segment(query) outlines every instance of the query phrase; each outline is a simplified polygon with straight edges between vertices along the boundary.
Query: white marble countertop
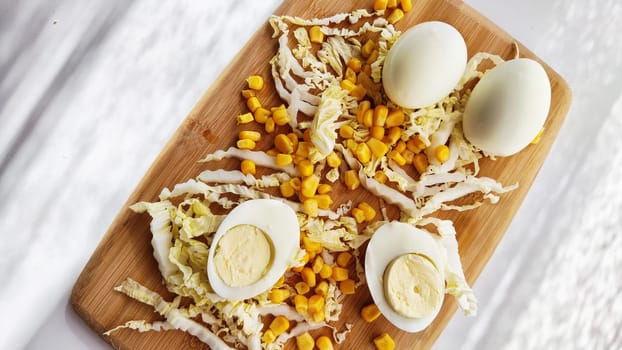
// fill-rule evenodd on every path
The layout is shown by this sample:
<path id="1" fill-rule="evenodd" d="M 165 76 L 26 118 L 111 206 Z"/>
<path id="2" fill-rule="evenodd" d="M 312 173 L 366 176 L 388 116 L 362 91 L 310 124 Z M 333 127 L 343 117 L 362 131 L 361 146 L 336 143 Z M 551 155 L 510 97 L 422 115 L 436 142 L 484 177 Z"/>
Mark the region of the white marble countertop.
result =
<path id="1" fill-rule="evenodd" d="M 0 311 L 0 349 L 105 349 L 109 346 L 87 328 L 67 304 L 74 281 L 124 201 L 190 109 L 244 43 L 278 5 L 278 1 L 160 1 L 0 0 L 0 199 Z M 618 0 L 485 1 L 473 0 L 468 2 L 519 40 L 565 77 L 573 90 L 573 104 L 555 145 L 513 223 L 475 286 L 481 309 L 476 319 L 456 315 L 436 344 L 437 349 L 622 349 L 622 242 L 622 71 L 622 3 Z"/>

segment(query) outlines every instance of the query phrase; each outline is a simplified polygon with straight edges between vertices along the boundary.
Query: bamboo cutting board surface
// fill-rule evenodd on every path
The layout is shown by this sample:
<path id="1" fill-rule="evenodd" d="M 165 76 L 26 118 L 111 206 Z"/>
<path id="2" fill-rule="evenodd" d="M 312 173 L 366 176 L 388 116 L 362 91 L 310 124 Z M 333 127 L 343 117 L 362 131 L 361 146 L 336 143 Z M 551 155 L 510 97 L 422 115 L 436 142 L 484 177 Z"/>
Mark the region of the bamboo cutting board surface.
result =
<path id="1" fill-rule="evenodd" d="M 160 320 L 150 307 L 112 290 L 129 276 L 170 300 L 172 295 L 166 291 L 152 253 L 148 215 L 133 214 L 127 207 L 138 201 L 155 201 L 162 189 L 193 178 L 210 166 L 196 162 L 208 153 L 234 145 L 239 130 L 234 117 L 247 111 L 239 92 L 245 88 L 245 79 L 251 74 L 260 74 L 266 78 L 271 76 L 268 61 L 276 52 L 277 44 L 266 21 L 196 105 L 158 157 L 119 213 L 82 272 L 73 289 L 71 303 L 76 311 L 97 334 L 134 319 Z M 518 189 L 502 195 L 497 205 L 486 204 L 478 209 L 465 212 L 444 212 L 438 215 L 453 221 L 457 231 L 462 263 L 468 282 L 472 285 L 493 253 L 524 198 L 544 161 L 562 124 L 570 104 L 571 96 L 569 88 L 560 76 L 542 62 L 548 74 L 552 89 L 551 109 L 545 127 L 545 131 L 539 143 L 528 147 L 517 155 L 492 161 L 482 160 L 480 175 L 493 177 L 505 185 L 519 183 Z M 439 20 L 452 24 L 461 32 L 467 44 L 469 57 L 477 52 L 486 51 L 508 59 L 514 56 L 513 39 L 496 25 L 462 2 L 455 0 L 418 0 L 411 11 L 396 26 L 402 31 L 422 21 Z M 398 348 L 430 348 L 455 312 L 457 305 L 451 296 L 447 297 L 437 319 L 424 331 L 412 334 L 401 332 L 382 317 L 369 325 L 358 316 L 360 308 L 372 301 L 367 288 L 361 287 L 354 296 L 347 296 L 339 327 L 346 322 L 355 324 L 342 348 L 373 349 L 372 338 L 385 331 L 395 339 Z M 206 345 L 183 332 L 173 331 L 140 333 L 128 330 L 121 330 L 104 339 L 114 347 L 121 349 L 207 349 Z M 290 1 L 283 2 L 275 13 L 300 16 L 307 18 L 328 16 L 362 7 L 371 9 L 373 1 Z M 346 199 L 373 201 L 373 196 L 361 189 L 349 194 L 336 187 L 333 197 L 337 204 Z M 269 106 L 281 103 L 272 88 L 264 88 L 259 95 L 263 104 Z M 518 43 L 521 56 L 539 60 L 530 51 Z M 237 160 L 219 161 L 218 166 L 238 168 Z M 291 341 L 287 348 L 296 348 Z M 267 85 L 271 85 L 271 79 L 266 79 Z"/>

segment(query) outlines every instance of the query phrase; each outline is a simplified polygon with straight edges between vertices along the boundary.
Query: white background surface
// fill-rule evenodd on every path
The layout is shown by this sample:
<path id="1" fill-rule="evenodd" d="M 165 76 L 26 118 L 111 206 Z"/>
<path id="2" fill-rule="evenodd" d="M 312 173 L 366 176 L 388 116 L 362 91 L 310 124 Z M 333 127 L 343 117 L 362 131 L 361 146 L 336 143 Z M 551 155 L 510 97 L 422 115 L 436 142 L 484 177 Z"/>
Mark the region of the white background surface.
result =
<path id="1" fill-rule="evenodd" d="M 0 311 L 0 349 L 104 349 L 108 346 L 84 325 L 68 305 L 69 290 L 116 213 L 183 118 L 243 44 L 277 6 L 279 1 L 158 1 L 0 0 L 0 221 Z M 477 318 L 466 318 L 458 313 L 435 345 L 436 349 L 622 349 L 622 268 L 622 40 L 622 3 L 618 0 L 485 1 L 467 1 L 519 40 L 565 77 L 573 91 L 573 104 L 555 145 L 519 213 L 475 287 L 481 308 Z"/>

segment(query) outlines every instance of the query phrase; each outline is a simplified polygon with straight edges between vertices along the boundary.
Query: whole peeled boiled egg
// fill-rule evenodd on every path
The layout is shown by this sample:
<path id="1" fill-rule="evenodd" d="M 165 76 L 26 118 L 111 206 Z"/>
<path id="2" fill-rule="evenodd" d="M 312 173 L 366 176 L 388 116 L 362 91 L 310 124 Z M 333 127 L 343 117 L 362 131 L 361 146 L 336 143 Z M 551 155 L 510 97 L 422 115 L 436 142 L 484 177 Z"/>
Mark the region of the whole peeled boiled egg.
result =
<path id="1" fill-rule="evenodd" d="M 474 87 L 465 108 L 463 119 L 463 128 L 464 134 L 468 141 L 489 155 L 502 156 L 508 156 L 518 152 L 528 145 L 537 135 L 543 126 L 549 111 L 551 95 L 550 82 L 544 68 L 536 61 L 524 58 L 519 58 L 504 62 L 488 71 Z"/>
<path id="2" fill-rule="evenodd" d="M 402 107 L 409 108 L 420 108 L 429 106 L 438 102 L 448 95 L 457 84 L 464 72 L 467 60 L 467 49 L 463 37 L 454 27 L 446 23 L 437 21 L 430 21 L 421 23 L 404 32 L 391 47 L 385 59 L 382 74 L 383 87 L 386 94 L 393 102 Z"/>
<path id="3" fill-rule="evenodd" d="M 233 300 L 242 300 L 254 297 L 270 289 L 286 271 L 292 261 L 299 247 L 299 238 L 300 228 L 295 212 L 288 206 L 281 201 L 270 199 L 258 199 L 244 202 L 237 206 L 228 214 L 220 225 L 213 239 L 208 256 L 207 271 L 209 281 L 215 293 L 226 299 Z"/>
<path id="4" fill-rule="evenodd" d="M 420 230 L 409 224 L 393 221 L 382 226 L 374 233 L 368 245 L 365 260 L 365 270 L 367 282 L 373 300 L 387 320 L 397 327 L 408 332 L 417 332 L 427 327 L 434 320 L 440 309 L 445 295 L 445 283 L 443 263 L 444 255 L 441 247 L 430 233 Z"/>

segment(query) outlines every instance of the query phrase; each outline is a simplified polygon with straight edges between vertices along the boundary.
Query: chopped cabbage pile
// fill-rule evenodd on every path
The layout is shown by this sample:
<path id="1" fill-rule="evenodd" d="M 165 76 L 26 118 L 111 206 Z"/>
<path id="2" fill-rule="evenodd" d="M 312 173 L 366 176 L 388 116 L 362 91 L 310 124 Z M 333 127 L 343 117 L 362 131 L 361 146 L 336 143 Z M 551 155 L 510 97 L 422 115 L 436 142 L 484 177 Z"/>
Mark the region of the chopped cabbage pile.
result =
<path id="1" fill-rule="evenodd" d="M 302 233 L 310 240 L 321 244 L 323 261 L 332 262 L 337 252 L 352 252 L 356 262 L 356 287 L 364 285 L 365 280 L 358 250 L 388 218 L 386 206 L 397 206 L 401 213 L 400 220 L 424 229 L 430 225 L 436 227 L 436 232 L 431 232 L 445 248 L 447 259 L 445 270 L 447 293 L 452 294 L 465 314 L 474 315 L 477 310 L 477 301 L 464 276 L 452 222 L 429 216 L 440 210 L 471 210 L 486 202 L 497 203 L 499 195 L 514 189 L 517 185 L 505 186 L 490 177 L 479 176 L 479 160 L 485 156 L 465 139 L 461 129 L 461 117 L 470 92 L 462 88 L 483 74 L 477 69 L 484 59 L 496 64 L 503 60 L 492 54 L 478 53 L 469 62 L 462 80 L 451 94 L 431 107 L 415 110 L 401 109 L 405 116 L 400 139 L 405 141 L 417 134 L 425 145 L 430 165 L 417 177 L 386 156 L 373 158 L 364 165 L 337 131 L 346 124 L 354 130 L 353 140 L 363 142 L 369 138 L 369 129 L 356 116 L 361 101 L 340 85 L 352 58 L 362 59 L 363 36 L 376 36 L 377 54 L 369 64 L 368 73 L 360 74 L 358 80 L 372 103 L 399 109 L 384 97 L 380 81 L 383 61 L 389 49 L 400 34 L 381 13 L 359 10 L 326 18 L 306 19 L 288 16 L 272 16 L 269 21 L 278 44 L 278 50 L 270 62 L 274 88 L 286 105 L 292 132 L 301 137 L 307 131 L 310 143 L 308 158 L 315 166 L 315 174 L 334 184 L 346 170 L 354 170 L 362 187 L 379 198 L 382 218 L 362 227 L 352 216 L 352 202 L 335 203 L 336 210 L 318 209 L 317 216 L 307 215 L 302 203 L 291 199 L 279 198 L 297 212 Z M 226 158 L 247 159 L 272 172 L 258 177 L 235 170 L 205 170 L 196 177 L 161 192 L 158 201 L 136 203 L 130 208 L 139 213 L 148 213 L 152 219 L 150 225 L 154 255 L 167 290 L 178 296 L 172 301 L 166 301 L 155 292 L 128 278 L 116 290 L 153 307 L 165 320 L 152 323 L 139 320 L 131 320 L 107 332 L 108 335 L 122 327 L 141 331 L 179 329 L 194 335 L 213 349 L 229 349 L 242 346 L 252 349 L 281 349 L 288 339 L 317 328 L 332 327 L 336 343 L 342 343 L 352 326 L 348 324 L 341 331 L 331 324 L 339 319 L 345 297 L 334 280 L 329 284 L 323 321 L 315 322 L 307 313 L 299 313 L 291 304 L 271 302 L 267 292 L 249 300 L 233 301 L 224 299 L 213 292 L 206 274 L 207 257 L 215 232 L 225 216 L 214 212 L 225 212 L 245 200 L 274 197 L 280 186 L 301 175 L 293 164 L 280 165 L 269 152 L 232 147 L 206 155 L 202 162 L 209 163 Z M 272 343 L 261 339 L 265 328 L 264 319 L 266 315 L 283 316 L 296 324 Z M 441 164 L 428 152 L 440 145 L 448 145 L 451 157 Z M 326 38 L 319 47 L 311 42 L 307 29 L 317 25 Z M 344 163 L 329 169 L 326 158 L 334 151 Z M 290 267 L 304 266 L 305 249 L 301 247 Z M 377 180 L 377 172 L 386 174 L 387 182 Z M 473 202 L 463 203 L 465 197 L 476 198 Z"/>

